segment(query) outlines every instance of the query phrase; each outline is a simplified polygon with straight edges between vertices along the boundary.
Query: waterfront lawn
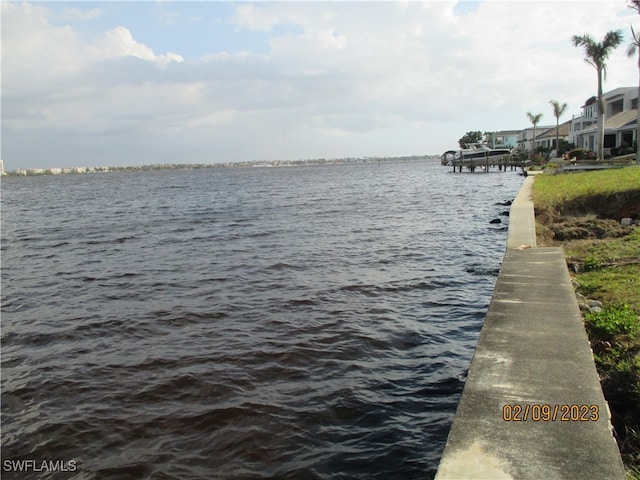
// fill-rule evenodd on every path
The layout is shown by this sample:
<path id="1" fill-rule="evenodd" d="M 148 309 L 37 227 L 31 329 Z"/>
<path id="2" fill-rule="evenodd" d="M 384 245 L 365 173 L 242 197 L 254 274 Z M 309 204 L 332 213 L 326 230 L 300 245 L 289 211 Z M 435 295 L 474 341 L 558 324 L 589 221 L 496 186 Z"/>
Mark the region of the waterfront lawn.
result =
<path id="1" fill-rule="evenodd" d="M 621 452 L 629 473 L 629 478 L 640 479 L 640 279 L 640 227 L 636 227 L 631 235 L 622 238 L 602 240 L 582 240 L 569 242 L 564 246 L 566 256 L 575 261 L 583 260 L 582 269 L 574 275 L 575 290 L 588 298 L 603 302 L 603 312 L 584 312 L 585 325 L 594 353 L 594 358 L 604 391 L 614 416 L 614 424 L 621 441 Z"/>
<path id="2" fill-rule="evenodd" d="M 536 211 L 563 213 L 569 210 L 584 208 L 592 209 L 591 201 L 614 196 L 627 192 L 640 190 L 640 166 L 635 166 L 623 168 L 597 171 L 537 176 L 534 186 L 534 202 Z"/>
<path id="3" fill-rule="evenodd" d="M 567 216 L 587 216 L 592 218 L 627 209 L 632 205 L 638 205 L 637 200 L 640 189 L 640 167 L 593 172 L 537 176 L 533 187 L 539 245 L 561 245 L 564 249 L 577 292 L 590 299 L 602 301 L 602 312 L 585 312 L 583 316 L 605 396 L 610 406 L 620 448 L 629 478 L 640 480 L 640 227 L 633 228 L 630 234 L 616 238 L 596 238 L 576 239 L 560 242 L 552 238 L 553 227 L 567 220 Z"/>
<path id="4" fill-rule="evenodd" d="M 566 242 L 563 246 L 568 262 L 573 265 L 578 271 L 575 277 L 578 291 L 589 298 L 597 299 L 606 304 L 626 304 L 640 316 L 640 249 L 640 227 L 636 227 L 630 235 L 621 238 L 592 240 L 577 240 Z"/>

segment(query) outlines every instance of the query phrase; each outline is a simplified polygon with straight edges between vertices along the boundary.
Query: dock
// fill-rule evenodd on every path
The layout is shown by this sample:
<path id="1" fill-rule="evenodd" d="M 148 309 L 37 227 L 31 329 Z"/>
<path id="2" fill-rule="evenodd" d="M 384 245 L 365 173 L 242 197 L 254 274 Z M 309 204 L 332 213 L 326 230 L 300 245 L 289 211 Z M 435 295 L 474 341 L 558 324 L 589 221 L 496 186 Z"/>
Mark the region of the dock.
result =
<path id="1" fill-rule="evenodd" d="M 625 480 L 625 471 L 613 433 L 608 406 L 603 395 L 590 347 L 569 275 L 562 248 L 540 248 L 536 246 L 534 213 L 531 193 L 534 176 L 528 176 L 511 207 L 507 248 L 463 391 L 437 472 L 436 480 L 486 479 L 491 480 L 571 480 L 576 479 Z"/>
<path id="2" fill-rule="evenodd" d="M 523 169 L 532 165 L 530 160 L 523 161 L 517 160 L 510 156 L 494 156 L 486 155 L 481 157 L 452 159 L 450 163 L 445 163 L 443 159 L 443 164 L 453 166 L 453 172 L 462 172 L 464 167 L 470 172 L 480 171 L 489 172 L 491 168 L 496 168 L 500 171 L 514 170 L 519 168 Z M 564 160 L 560 158 L 555 158 L 548 161 L 557 165 L 555 171 L 560 172 L 597 170 L 615 168 L 620 168 L 636 163 L 635 154 L 627 154 L 620 156 L 614 157 L 599 161 L 595 160 Z"/>
<path id="3" fill-rule="evenodd" d="M 452 160 L 453 172 L 462 172 L 463 168 L 465 168 L 471 172 L 475 172 L 476 169 L 489 172 L 490 168 L 496 168 L 500 171 L 515 170 L 519 168 L 524 169 L 525 167 L 530 165 L 530 162 L 517 161 L 502 157 L 496 159 L 489 156 L 488 156 L 469 159 L 456 159 Z"/>

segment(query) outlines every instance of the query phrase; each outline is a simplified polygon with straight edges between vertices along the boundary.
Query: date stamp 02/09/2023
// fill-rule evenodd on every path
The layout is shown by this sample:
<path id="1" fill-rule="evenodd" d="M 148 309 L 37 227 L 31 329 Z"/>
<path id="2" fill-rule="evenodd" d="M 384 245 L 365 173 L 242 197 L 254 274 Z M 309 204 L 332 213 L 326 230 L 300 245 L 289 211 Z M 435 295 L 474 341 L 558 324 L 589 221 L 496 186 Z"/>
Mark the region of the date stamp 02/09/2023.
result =
<path id="1" fill-rule="evenodd" d="M 600 417 L 598 405 L 579 404 L 508 404 L 503 406 L 502 411 L 502 417 L 504 421 L 511 422 L 524 422 L 528 421 L 539 422 L 581 422 L 598 421 Z"/>

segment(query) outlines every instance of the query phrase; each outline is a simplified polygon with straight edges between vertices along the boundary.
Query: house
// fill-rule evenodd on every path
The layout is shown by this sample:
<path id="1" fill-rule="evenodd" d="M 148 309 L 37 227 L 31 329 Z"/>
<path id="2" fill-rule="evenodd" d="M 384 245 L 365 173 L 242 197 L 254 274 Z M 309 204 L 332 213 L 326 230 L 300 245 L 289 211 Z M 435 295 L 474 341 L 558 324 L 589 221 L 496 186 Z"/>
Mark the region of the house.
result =
<path id="1" fill-rule="evenodd" d="M 623 146 L 631 146 L 636 139 L 636 130 L 638 114 L 638 87 L 619 87 L 604 94 L 605 106 L 604 141 L 604 148 L 609 150 Z M 581 115 L 572 119 L 570 128 L 569 141 L 575 144 L 577 148 L 584 148 L 597 151 L 597 97 L 590 97 L 582 107 Z"/>
<path id="2" fill-rule="evenodd" d="M 502 131 L 494 132 L 491 138 L 491 147 L 495 149 L 502 148 L 513 148 L 517 145 L 518 137 L 520 133 L 520 130 L 504 130 Z"/>
<path id="3" fill-rule="evenodd" d="M 554 127 L 548 130 L 541 134 L 536 136 L 536 147 L 542 146 L 551 149 L 555 148 L 556 136 L 561 140 L 569 141 L 569 133 L 571 122 L 571 120 L 568 121 L 563 123 L 558 126 L 559 127 Z"/>
<path id="4" fill-rule="evenodd" d="M 534 142 L 534 130 L 533 126 L 520 130 L 506 130 L 495 132 L 487 139 L 487 143 L 494 149 L 515 147 L 522 152 L 533 152 L 535 147 L 555 148 L 556 128 L 559 138 L 573 144 L 578 148 L 583 148 L 597 151 L 597 98 L 593 96 L 585 101 L 580 115 L 559 125 L 535 126 L 535 146 Z M 615 155 L 620 147 L 632 147 L 637 138 L 638 106 L 638 87 L 620 87 L 604 93 L 605 107 L 604 142 L 605 154 L 610 153 Z"/>
<path id="5" fill-rule="evenodd" d="M 535 134 L 536 142 L 536 146 L 539 146 L 538 138 L 553 128 L 555 132 L 555 125 L 548 125 L 546 126 L 535 126 L 535 133 L 533 127 L 529 127 L 523 130 L 521 130 L 518 136 L 517 145 L 520 151 L 534 152 L 534 132 Z"/>
<path id="6" fill-rule="evenodd" d="M 569 141 L 574 144 L 577 148 L 585 148 L 594 150 L 595 144 L 595 130 L 597 126 L 596 106 L 597 98 L 593 96 L 588 99 L 582 107 L 582 112 L 580 116 L 571 119 Z"/>
<path id="7" fill-rule="evenodd" d="M 636 138 L 637 131 L 638 109 L 631 110 L 626 110 L 615 115 L 605 121 L 604 130 L 604 149 L 614 149 L 624 147 L 631 147 Z"/>

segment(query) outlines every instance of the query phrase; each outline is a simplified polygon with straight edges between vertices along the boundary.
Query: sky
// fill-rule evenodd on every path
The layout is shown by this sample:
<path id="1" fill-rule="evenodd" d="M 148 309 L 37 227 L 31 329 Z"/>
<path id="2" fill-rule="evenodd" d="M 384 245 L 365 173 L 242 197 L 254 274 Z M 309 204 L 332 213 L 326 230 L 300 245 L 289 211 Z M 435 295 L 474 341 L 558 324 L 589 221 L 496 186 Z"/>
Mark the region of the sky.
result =
<path id="1" fill-rule="evenodd" d="M 584 1 L 419 1 L 245 2 L 197 1 L 15 2 L 1 1 L 1 152 L 5 169 L 170 163 L 204 163 L 382 156 L 433 155 L 457 147 L 457 141 L 468 131 L 520 130 L 531 126 L 525 113 L 544 113 L 540 125 L 556 125 L 550 99 L 569 104 L 561 122 L 579 114 L 586 99 L 597 93 L 596 70 L 584 61 L 584 51 L 572 45 L 571 36 L 589 33 L 599 41 L 607 31 L 621 29 L 625 39 L 608 61 L 605 91 L 638 84 L 638 59 L 627 57 L 631 23 L 640 31 L 640 19 L 624 0 Z"/>

